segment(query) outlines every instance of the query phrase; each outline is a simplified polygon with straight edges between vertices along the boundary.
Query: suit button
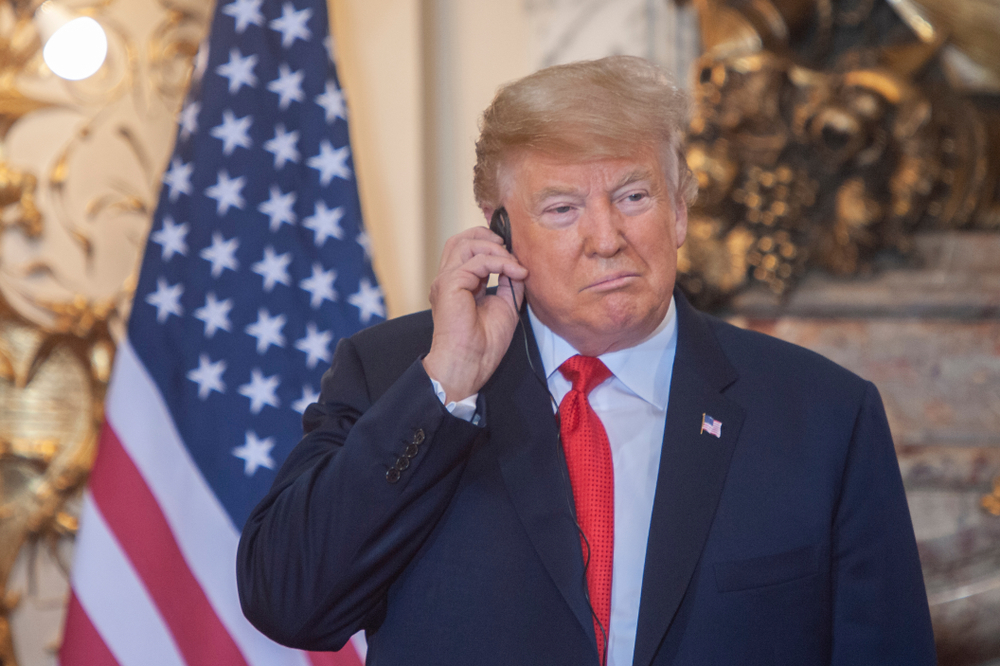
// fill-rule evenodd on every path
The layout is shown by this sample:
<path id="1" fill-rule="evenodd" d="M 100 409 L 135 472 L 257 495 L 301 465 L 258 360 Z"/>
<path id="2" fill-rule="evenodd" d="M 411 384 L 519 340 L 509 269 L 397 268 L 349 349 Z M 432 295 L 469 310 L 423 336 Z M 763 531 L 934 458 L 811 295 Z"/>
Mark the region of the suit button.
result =
<path id="1" fill-rule="evenodd" d="M 410 462 L 409 458 L 404 457 L 400 456 L 397 460 L 395 464 L 395 469 L 401 472 L 405 470 L 410 466 Z"/>
<path id="2" fill-rule="evenodd" d="M 399 480 L 401 475 L 399 470 L 394 468 L 390 468 L 386 474 L 386 478 L 387 482 L 391 484 L 395 484 Z"/>
<path id="3" fill-rule="evenodd" d="M 425 435 L 423 429 L 417 429 L 414 434 L 412 441 L 413 444 L 418 446 L 423 443 L 425 439 Z"/>
<path id="4" fill-rule="evenodd" d="M 408 458 L 414 458 L 418 454 L 419 450 L 418 446 L 414 444 L 409 444 L 406 448 L 404 452 L 404 456 Z"/>

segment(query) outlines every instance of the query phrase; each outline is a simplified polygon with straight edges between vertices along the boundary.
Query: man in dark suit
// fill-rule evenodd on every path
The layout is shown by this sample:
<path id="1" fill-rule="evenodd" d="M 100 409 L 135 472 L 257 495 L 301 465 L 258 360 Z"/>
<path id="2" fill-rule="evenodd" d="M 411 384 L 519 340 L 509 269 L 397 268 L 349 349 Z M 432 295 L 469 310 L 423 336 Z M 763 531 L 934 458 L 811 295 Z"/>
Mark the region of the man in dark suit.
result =
<path id="1" fill-rule="evenodd" d="M 502 88 L 484 116 L 475 177 L 475 196 L 489 220 L 502 205 L 511 220 L 507 240 L 480 226 L 449 239 L 431 293 L 432 310 L 378 325 L 340 343 L 318 401 L 305 414 L 306 437 L 286 460 L 270 492 L 248 520 L 239 549 L 238 575 L 243 610 L 258 628 L 281 643 L 316 650 L 340 648 L 359 628 L 368 632 L 368 664 L 656 664 L 922 665 L 935 663 L 928 609 L 906 501 L 884 412 L 874 386 L 810 352 L 727 324 L 693 310 L 674 288 L 677 249 L 683 242 L 693 184 L 678 149 L 684 101 L 653 66 L 637 58 L 619 57 L 546 69 Z M 502 276 L 496 292 L 485 289 L 490 274 Z"/>

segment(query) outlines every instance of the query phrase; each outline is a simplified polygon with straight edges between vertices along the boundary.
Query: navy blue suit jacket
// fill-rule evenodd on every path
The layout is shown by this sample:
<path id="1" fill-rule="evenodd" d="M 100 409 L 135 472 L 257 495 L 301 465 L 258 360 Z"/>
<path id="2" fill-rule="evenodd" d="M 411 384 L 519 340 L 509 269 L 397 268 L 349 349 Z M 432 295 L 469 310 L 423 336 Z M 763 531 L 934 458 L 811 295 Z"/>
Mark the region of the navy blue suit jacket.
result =
<path id="1" fill-rule="evenodd" d="M 520 328 L 496 373 L 479 394 L 479 426 L 451 417 L 435 397 L 419 359 L 429 350 L 433 322 L 426 311 L 377 326 L 340 342 L 317 404 L 305 413 L 306 436 L 283 464 L 271 491 L 250 516 L 239 547 L 238 576 L 243 611 L 256 626 L 280 643 L 316 650 L 339 648 L 359 628 L 368 631 L 368 664 L 595 665 L 598 660 L 571 497 L 548 394 L 529 366 Z M 693 310 L 677 293 L 678 343 L 644 571 L 634 665 L 921 665 L 935 662 L 928 608 L 906 500 L 881 400 L 873 385 L 811 352 L 760 334 L 744 331 Z M 704 413 L 722 422 L 721 438 L 699 433 Z M 529 329 L 528 345 L 536 368 L 542 368 Z"/>

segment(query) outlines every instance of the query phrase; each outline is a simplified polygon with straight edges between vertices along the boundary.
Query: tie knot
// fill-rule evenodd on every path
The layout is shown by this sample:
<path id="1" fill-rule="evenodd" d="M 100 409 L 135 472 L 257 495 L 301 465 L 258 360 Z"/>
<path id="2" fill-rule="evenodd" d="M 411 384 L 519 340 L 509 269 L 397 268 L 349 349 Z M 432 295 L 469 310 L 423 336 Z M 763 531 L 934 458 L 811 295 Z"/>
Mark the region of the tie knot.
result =
<path id="1" fill-rule="evenodd" d="M 583 392 L 585 396 L 589 394 L 591 390 L 611 376 L 611 372 L 600 359 L 594 357 L 575 355 L 566 360 L 559 368 L 564 377 L 572 383 L 572 390 Z"/>

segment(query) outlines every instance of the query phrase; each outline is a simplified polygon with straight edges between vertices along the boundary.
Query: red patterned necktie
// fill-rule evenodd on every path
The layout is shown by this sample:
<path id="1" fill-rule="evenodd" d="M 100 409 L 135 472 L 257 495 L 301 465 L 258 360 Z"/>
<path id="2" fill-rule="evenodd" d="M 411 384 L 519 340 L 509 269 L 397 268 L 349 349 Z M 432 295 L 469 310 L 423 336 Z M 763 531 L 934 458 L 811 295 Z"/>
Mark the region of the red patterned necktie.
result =
<path id="1" fill-rule="evenodd" d="M 572 383 L 572 387 L 559 404 L 560 432 L 573 492 L 578 524 L 586 538 L 581 537 L 590 600 L 595 616 L 595 630 L 600 660 L 603 665 L 609 625 L 614 541 L 614 479 L 612 458 L 607 434 L 601 421 L 588 402 L 587 394 L 612 374 L 598 358 L 576 355 L 564 362 L 559 369 L 563 376 Z"/>

